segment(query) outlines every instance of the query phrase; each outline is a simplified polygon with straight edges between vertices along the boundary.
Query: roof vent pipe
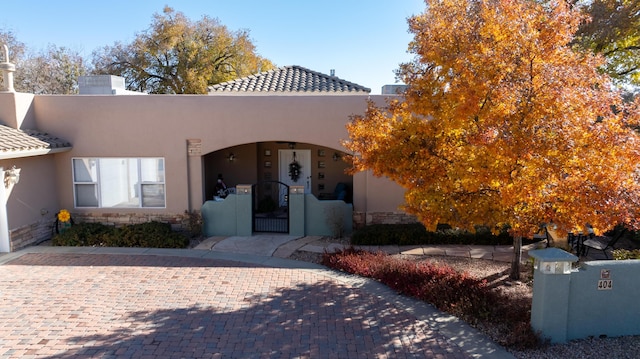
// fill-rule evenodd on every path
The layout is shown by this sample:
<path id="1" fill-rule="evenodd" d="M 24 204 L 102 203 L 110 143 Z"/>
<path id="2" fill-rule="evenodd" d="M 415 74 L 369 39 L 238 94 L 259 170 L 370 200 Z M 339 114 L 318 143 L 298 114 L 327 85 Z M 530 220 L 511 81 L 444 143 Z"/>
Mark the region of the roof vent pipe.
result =
<path id="1" fill-rule="evenodd" d="M 331 69 L 330 72 L 330 76 L 335 76 L 335 69 Z"/>

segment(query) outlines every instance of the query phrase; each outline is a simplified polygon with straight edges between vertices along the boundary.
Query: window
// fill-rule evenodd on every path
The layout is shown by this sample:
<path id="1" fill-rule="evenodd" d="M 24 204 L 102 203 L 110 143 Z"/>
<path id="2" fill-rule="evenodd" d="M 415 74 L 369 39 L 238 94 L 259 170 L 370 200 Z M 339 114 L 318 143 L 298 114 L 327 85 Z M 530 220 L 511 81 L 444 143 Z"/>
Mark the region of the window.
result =
<path id="1" fill-rule="evenodd" d="M 73 174 L 75 207 L 120 208 L 138 208 L 142 207 L 161 208 L 165 207 L 165 171 L 163 158 L 74 158 L 73 163 Z"/>

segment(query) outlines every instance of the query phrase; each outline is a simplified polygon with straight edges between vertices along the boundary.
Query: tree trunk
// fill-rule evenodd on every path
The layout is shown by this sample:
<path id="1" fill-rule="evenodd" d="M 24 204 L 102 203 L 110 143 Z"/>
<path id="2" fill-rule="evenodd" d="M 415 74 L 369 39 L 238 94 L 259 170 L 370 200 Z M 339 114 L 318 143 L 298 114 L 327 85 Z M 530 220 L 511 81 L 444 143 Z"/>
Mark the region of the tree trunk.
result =
<path id="1" fill-rule="evenodd" d="M 514 236 L 513 241 L 514 252 L 514 256 L 511 265 L 510 279 L 515 280 L 520 280 L 520 271 L 522 252 L 522 236 Z"/>

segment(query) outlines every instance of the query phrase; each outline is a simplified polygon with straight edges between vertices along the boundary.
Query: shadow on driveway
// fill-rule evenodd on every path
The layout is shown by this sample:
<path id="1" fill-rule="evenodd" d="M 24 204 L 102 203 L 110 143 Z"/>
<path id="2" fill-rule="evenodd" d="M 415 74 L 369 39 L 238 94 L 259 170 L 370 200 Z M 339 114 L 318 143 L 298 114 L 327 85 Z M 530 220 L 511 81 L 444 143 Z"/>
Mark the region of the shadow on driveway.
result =
<path id="1" fill-rule="evenodd" d="M 351 286 L 314 271 L 268 267 L 208 259 L 129 255 L 27 254 L 0 267 L 0 286 L 3 298 L 0 304 L 0 356 L 10 358 L 30 355 L 47 358 L 165 357 L 214 358 L 269 358 L 290 357 L 311 358 L 330 357 L 349 358 L 392 357 L 431 358 L 440 355 L 447 358 L 470 358 L 468 354 L 432 327 L 428 321 L 420 320 L 411 312 L 398 307 L 394 302 L 361 288 Z"/>

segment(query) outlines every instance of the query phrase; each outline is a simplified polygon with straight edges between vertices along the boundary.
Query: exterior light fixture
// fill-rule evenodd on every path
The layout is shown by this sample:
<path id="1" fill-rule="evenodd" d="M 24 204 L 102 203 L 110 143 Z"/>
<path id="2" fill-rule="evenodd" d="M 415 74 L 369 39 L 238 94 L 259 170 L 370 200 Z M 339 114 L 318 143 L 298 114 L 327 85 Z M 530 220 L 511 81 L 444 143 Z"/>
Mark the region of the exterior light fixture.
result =
<path id="1" fill-rule="evenodd" d="M 231 162 L 235 160 L 235 156 L 234 153 L 230 153 L 228 156 L 229 163 L 230 162 Z"/>
<path id="2" fill-rule="evenodd" d="M 21 169 L 16 168 L 16 166 L 13 166 L 13 168 L 4 172 L 4 179 L 5 187 L 7 188 L 18 183 L 20 178 L 20 173 Z"/>
<path id="3" fill-rule="evenodd" d="M 547 275 L 571 274 L 572 263 L 577 261 L 579 259 L 574 255 L 557 248 L 545 248 L 547 249 L 529 251 L 529 255 L 534 259 L 534 273 L 538 272 Z"/>
<path id="4" fill-rule="evenodd" d="M 335 151 L 332 157 L 333 161 L 337 161 L 342 157 L 336 152 Z"/>

